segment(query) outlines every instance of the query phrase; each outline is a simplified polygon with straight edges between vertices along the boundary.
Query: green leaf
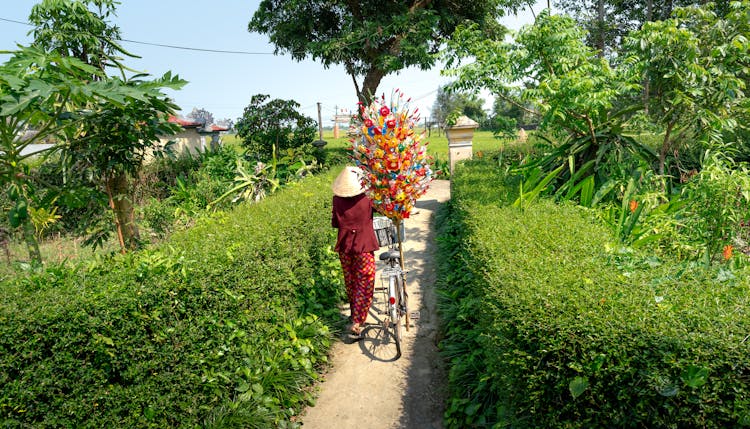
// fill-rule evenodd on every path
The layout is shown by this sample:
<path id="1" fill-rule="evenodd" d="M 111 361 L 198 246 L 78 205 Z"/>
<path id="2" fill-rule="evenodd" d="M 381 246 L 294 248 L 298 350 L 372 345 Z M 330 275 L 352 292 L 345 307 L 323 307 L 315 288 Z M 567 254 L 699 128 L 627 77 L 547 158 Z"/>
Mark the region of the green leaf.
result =
<path id="1" fill-rule="evenodd" d="M 709 372 L 707 368 L 694 365 L 689 365 L 683 372 L 681 376 L 682 381 L 688 386 L 692 388 L 696 388 L 704 385 L 707 381 Z"/>
<path id="2" fill-rule="evenodd" d="M 606 361 L 606 355 L 602 354 L 600 354 L 595 357 L 590 366 L 590 369 L 594 372 L 596 372 L 600 370 L 603 366 L 603 365 Z"/>
<path id="3" fill-rule="evenodd" d="M 576 376 L 569 384 L 569 389 L 574 399 L 578 397 L 582 394 L 588 389 L 589 385 L 588 378 L 586 377 Z"/>
<path id="4" fill-rule="evenodd" d="M 471 416 L 475 415 L 478 410 L 480 409 L 481 405 L 481 403 L 472 403 L 468 405 L 467 405 L 464 412 L 467 416 Z"/>

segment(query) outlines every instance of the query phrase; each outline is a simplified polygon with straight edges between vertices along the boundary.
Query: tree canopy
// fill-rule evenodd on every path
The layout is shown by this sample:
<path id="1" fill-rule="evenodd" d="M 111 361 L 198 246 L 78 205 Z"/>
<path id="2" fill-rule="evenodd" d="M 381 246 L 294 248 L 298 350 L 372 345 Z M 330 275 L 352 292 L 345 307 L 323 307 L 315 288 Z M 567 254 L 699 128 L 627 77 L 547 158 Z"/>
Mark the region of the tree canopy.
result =
<path id="1" fill-rule="evenodd" d="M 581 0 L 577 1 L 557 0 L 553 2 L 556 8 L 563 11 L 572 17 L 588 32 L 586 41 L 588 45 L 597 49 L 604 54 L 619 51 L 621 44 L 629 32 L 640 29 L 644 23 L 669 19 L 675 9 L 681 7 L 704 5 L 706 1 L 686 0 L 668 0 L 663 2 L 652 0 Z M 730 11 L 729 5 L 731 0 L 716 0 L 712 2 L 721 17 Z"/>
<path id="2" fill-rule="evenodd" d="M 300 0 L 263 0 L 249 23 L 249 31 L 268 35 L 278 54 L 290 54 L 294 60 L 300 61 L 309 57 L 320 62 L 327 68 L 333 65 L 342 65 L 352 78 L 359 101 L 366 103 L 376 94 L 379 84 L 386 75 L 412 66 L 428 69 L 436 63 L 435 54 L 457 26 L 468 21 L 475 23 L 488 34 L 502 34 L 505 30 L 496 19 L 509 11 L 514 11 L 527 2 L 520 0 L 489 0 L 466 2 L 421 0 L 368 2 L 347 0 L 318 1 Z"/>
<path id="3" fill-rule="evenodd" d="M 450 114 L 457 113 L 465 115 L 469 117 L 480 124 L 486 122 L 487 114 L 483 108 L 485 101 L 478 96 L 470 93 L 455 91 L 451 91 L 447 86 L 440 86 L 438 90 L 432 110 L 432 119 L 438 122 L 441 126 L 445 124 L 446 120 Z"/>
<path id="4" fill-rule="evenodd" d="M 53 143 L 44 153 L 60 152 L 60 167 L 67 180 L 72 173 L 87 169 L 92 172 L 88 185 L 97 190 L 104 182 L 122 248 L 133 248 L 137 243 L 138 233 L 132 220 L 133 212 L 126 176 L 140 167 L 144 154 L 159 142 L 159 136 L 173 134 L 178 127 L 168 122 L 168 118 L 178 107 L 162 92 L 163 88 L 178 89 L 186 83 L 169 72 L 159 79 L 147 80 L 143 73 L 125 78 L 126 68 L 115 55 L 132 56 L 118 46 L 119 30 L 106 19 L 114 14 L 115 0 L 44 0 L 32 9 L 29 20 L 36 27 L 30 33 L 36 37 L 31 47 L 20 47 L 5 64 L 0 65 L 0 95 L 3 100 L 0 118 L 0 184 L 7 186 L 13 206 L 9 212 L 11 227 L 22 227 L 32 261 L 42 262 L 33 231 L 30 213 L 34 210 L 54 213 L 53 202 L 41 198 L 35 191 L 36 186 L 24 161 L 29 155 L 24 150 L 32 144 L 42 142 Z M 119 77 L 107 76 L 106 70 L 113 67 Z"/>
<path id="5" fill-rule="evenodd" d="M 298 112 L 299 104 L 293 100 L 271 99 L 269 95 L 257 94 L 252 97 L 249 105 L 244 109 L 243 116 L 237 120 L 235 127 L 237 135 L 242 139 L 242 144 L 246 147 L 248 154 L 262 161 L 266 161 L 272 158 L 281 151 L 301 147 L 312 142 L 315 137 L 316 128 L 314 120 Z"/>

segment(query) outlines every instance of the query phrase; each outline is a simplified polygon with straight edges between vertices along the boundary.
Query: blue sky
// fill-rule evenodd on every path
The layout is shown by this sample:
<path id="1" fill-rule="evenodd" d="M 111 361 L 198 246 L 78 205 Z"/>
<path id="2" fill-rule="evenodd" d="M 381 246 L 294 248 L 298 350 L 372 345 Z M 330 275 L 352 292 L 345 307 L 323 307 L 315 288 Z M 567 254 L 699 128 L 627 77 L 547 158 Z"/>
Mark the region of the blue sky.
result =
<path id="1" fill-rule="evenodd" d="M 323 126 L 331 126 L 336 109 L 353 109 L 356 105 L 356 96 L 351 79 L 341 67 L 326 68 L 310 60 L 295 63 L 289 56 L 275 56 L 266 36 L 247 31 L 247 26 L 260 0 L 220 0 L 212 2 L 183 0 L 124 0 L 117 8 L 117 16 L 110 20 L 120 27 L 122 38 L 133 42 L 122 42 L 125 48 L 141 57 L 124 61 L 128 66 L 155 76 L 171 71 L 189 82 L 182 90 L 168 92 L 182 109 L 182 114 L 187 114 L 195 107 L 207 109 L 218 120 L 226 118 L 237 120 L 254 94 L 267 94 L 274 98 L 296 100 L 304 114 L 317 120 L 317 102 L 321 103 Z M 411 107 L 419 107 L 423 117 L 429 116 L 438 86 L 449 81 L 441 76 L 439 68 L 423 72 L 415 68 L 384 78 L 378 90 L 387 94 L 396 87 L 413 99 Z M 26 22 L 31 8 L 38 2 L 31 0 L 5 1 L 0 12 L 0 49 L 13 50 L 16 43 L 29 44 L 30 38 L 27 34 L 31 27 L 6 20 Z M 514 30 L 532 21 L 531 14 L 525 11 L 517 17 L 510 17 L 503 22 Z M 148 44 L 160 44 L 201 49 L 248 52 L 253 54 L 219 53 L 154 46 Z M 547 1 L 538 0 L 533 12 L 540 12 Z"/>

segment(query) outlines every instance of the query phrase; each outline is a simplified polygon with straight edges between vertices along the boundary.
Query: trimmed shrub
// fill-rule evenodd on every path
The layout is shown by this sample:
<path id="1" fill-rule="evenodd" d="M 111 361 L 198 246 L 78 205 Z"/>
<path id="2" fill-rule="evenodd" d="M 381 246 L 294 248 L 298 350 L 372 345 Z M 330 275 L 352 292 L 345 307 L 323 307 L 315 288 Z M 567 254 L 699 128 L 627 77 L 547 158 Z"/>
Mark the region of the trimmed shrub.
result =
<path id="1" fill-rule="evenodd" d="M 339 278 L 330 272 L 334 233 L 330 225 L 330 190 L 331 174 L 309 179 L 259 203 L 243 205 L 233 211 L 202 220 L 192 229 L 175 234 L 164 245 L 130 255 L 114 257 L 86 266 L 62 266 L 0 285 L 0 427 L 65 427 L 88 428 L 119 427 L 274 427 L 286 425 L 312 394 L 308 386 L 325 358 L 332 336 L 320 316 L 334 309 L 341 296 Z"/>
<path id="2" fill-rule="evenodd" d="M 453 175 L 452 202 L 439 219 L 441 312 L 444 323 L 443 353 L 449 362 L 450 397 L 445 416 L 447 427 L 582 428 L 666 428 L 689 427 L 714 428 L 750 426 L 750 351 L 746 340 L 750 328 L 747 268 L 724 266 L 710 269 L 690 264 L 678 265 L 616 246 L 617 240 L 583 208 L 540 201 L 523 210 L 509 205 L 514 187 L 507 187 L 507 180 L 481 161 L 467 163 Z"/>

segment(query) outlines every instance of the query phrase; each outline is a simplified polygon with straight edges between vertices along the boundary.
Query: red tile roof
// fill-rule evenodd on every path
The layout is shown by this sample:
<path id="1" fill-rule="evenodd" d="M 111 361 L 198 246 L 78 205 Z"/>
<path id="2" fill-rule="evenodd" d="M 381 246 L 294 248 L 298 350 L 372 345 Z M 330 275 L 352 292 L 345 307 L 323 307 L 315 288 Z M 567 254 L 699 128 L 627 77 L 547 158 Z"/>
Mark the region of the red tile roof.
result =
<path id="1" fill-rule="evenodd" d="M 215 124 L 205 125 L 201 122 L 177 117 L 171 114 L 168 119 L 169 122 L 178 124 L 185 128 L 199 128 L 198 132 L 215 132 L 228 131 L 230 128 L 221 126 Z"/>
<path id="2" fill-rule="evenodd" d="M 208 131 L 218 132 L 223 131 L 227 131 L 230 129 L 227 127 L 225 127 L 214 124 L 212 124 L 210 125 L 205 127 L 205 130 Z"/>
<path id="3" fill-rule="evenodd" d="M 191 127 L 200 127 L 203 125 L 201 122 L 188 120 L 189 119 L 179 118 L 173 115 L 169 115 L 168 121 L 172 123 L 176 123 L 186 128 Z"/>

